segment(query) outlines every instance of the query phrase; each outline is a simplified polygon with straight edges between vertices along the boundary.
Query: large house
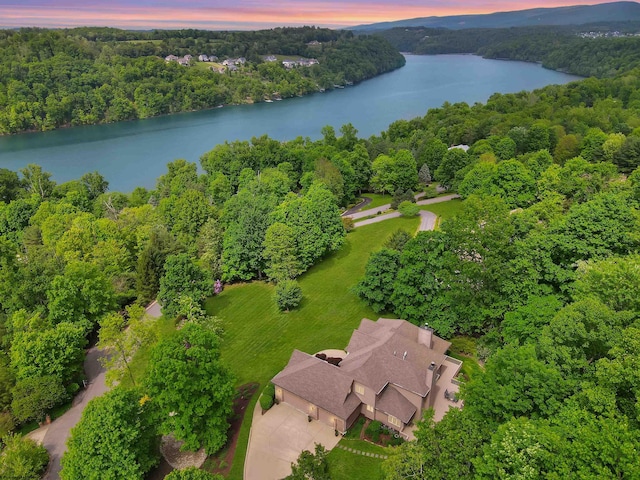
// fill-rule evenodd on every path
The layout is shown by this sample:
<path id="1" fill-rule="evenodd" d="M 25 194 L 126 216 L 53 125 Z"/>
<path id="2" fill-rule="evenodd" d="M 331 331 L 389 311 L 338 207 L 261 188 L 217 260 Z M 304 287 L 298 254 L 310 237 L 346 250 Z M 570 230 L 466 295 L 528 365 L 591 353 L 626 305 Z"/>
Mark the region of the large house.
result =
<path id="1" fill-rule="evenodd" d="M 331 426 L 338 432 L 345 432 L 361 414 L 370 419 L 379 421 L 400 432 L 413 422 L 422 418 L 423 411 L 434 406 L 435 395 L 443 395 L 448 398 L 449 393 L 444 385 L 437 385 L 442 373 L 448 369 L 447 376 L 449 380 L 459 371 L 461 363 L 444 355 L 451 344 L 436 336 L 431 329 L 418 327 L 404 320 L 380 319 L 376 322 L 364 318 L 353 334 L 345 352 L 331 351 L 329 357 L 323 354 L 311 355 L 295 350 L 285 368 L 272 379 L 278 401 L 286 403 L 307 414 L 310 420 L 318 420 Z"/>

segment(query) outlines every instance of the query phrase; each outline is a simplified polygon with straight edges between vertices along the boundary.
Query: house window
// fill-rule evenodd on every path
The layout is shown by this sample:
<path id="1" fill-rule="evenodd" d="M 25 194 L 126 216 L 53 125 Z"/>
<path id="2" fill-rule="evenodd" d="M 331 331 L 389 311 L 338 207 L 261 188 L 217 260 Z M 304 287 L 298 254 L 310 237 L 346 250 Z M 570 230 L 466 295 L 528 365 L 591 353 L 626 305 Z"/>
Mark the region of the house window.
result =
<path id="1" fill-rule="evenodd" d="M 357 394 L 364 395 L 364 387 L 361 385 L 356 383 L 354 387 Z"/>
<path id="2" fill-rule="evenodd" d="M 372 405 L 368 405 L 367 403 L 366 408 L 368 412 L 372 412 L 374 411 L 374 407 Z"/>
<path id="3" fill-rule="evenodd" d="M 391 415 L 388 416 L 388 421 L 390 424 L 401 428 L 402 426 L 402 422 L 397 418 Z"/>

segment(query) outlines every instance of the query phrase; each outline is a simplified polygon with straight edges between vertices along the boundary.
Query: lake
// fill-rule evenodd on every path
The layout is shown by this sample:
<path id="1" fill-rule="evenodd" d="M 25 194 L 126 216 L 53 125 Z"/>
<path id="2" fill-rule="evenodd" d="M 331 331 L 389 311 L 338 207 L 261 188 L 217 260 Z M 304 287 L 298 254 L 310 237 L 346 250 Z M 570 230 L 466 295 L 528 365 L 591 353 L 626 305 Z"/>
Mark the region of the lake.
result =
<path id="1" fill-rule="evenodd" d="M 385 130 L 392 121 L 422 116 L 431 108 L 440 106 L 445 102 L 484 102 L 495 92 L 507 93 L 535 89 L 551 84 L 563 84 L 581 78 L 545 69 L 536 64 L 485 59 L 470 55 L 408 56 L 405 67 L 348 88 L 270 103 L 226 107 L 204 111 L 178 114 L 150 119 L 112 124 L 76 127 L 54 131 L 0 137 L 0 167 L 17 170 L 31 163 L 40 164 L 58 183 L 78 178 L 84 173 L 97 170 L 109 181 L 111 190 L 127 192 L 138 186 L 153 188 L 157 177 L 165 172 L 167 163 L 180 157 L 197 162 L 201 154 L 226 141 L 245 140 L 265 134 L 277 140 L 290 140 L 299 136 L 317 139 L 323 126 L 332 125 L 338 131 L 341 125 L 351 122 L 358 130 L 360 137 L 368 137 Z"/>

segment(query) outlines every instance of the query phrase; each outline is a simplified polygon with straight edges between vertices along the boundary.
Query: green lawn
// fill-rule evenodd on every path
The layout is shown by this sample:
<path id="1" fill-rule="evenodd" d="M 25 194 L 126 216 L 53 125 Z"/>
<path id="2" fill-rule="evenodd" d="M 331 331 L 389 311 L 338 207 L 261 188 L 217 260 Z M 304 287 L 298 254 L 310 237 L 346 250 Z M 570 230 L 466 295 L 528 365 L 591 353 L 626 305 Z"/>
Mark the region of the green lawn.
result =
<path id="1" fill-rule="evenodd" d="M 437 224 L 437 228 L 441 221 L 449 218 L 455 215 L 461 210 L 462 206 L 462 199 L 454 199 L 445 202 L 428 205 L 424 205 L 420 206 L 420 209 L 430 211 L 434 213 L 439 217 Z"/>
<path id="2" fill-rule="evenodd" d="M 222 357 L 237 377 L 238 385 L 253 381 L 263 385 L 285 366 L 293 350 L 298 349 L 312 354 L 326 348 L 345 348 L 352 333 L 363 317 L 377 319 L 378 315 L 349 290 L 364 274 L 364 269 L 370 253 L 379 248 L 388 236 L 400 227 L 413 232 L 418 226 L 418 218 L 398 218 L 359 228 L 349 233 L 341 250 L 329 256 L 311 269 L 298 280 L 305 296 L 300 308 L 288 313 L 278 312 L 272 297 L 274 286 L 264 282 L 228 286 L 221 294 L 210 299 L 206 304 L 207 312 L 222 318 L 224 332 Z"/>
<path id="3" fill-rule="evenodd" d="M 148 364 L 152 345 L 140 347 L 129 364 L 129 367 L 136 382 L 143 377 Z M 175 327 L 175 319 L 170 319 L 163 316 L 154 321 L 156 322 L 155 328 L 158 341 L 159 340 L 166 338 L 176 332 Z M 131 379 L 128 374 L 124 374 L 121 384 L 126 387 L 132 387 Z"/>
<path id="4" fill-rule="evenodd" d="M 304 299 L 299 309 L 288 313 L 279 313 L 272 298 L 273 286 L 263 282 L 229 286 L 219 295 L 210 299 L 206 305 L 208 313 L 221 317 L 225 331 L 222 348 L 222 358 L 236 376 L 238 385 L 254 381 L 264 386 L 273 376 L 285 366 L 293 350 L 298 349 L 312 354 L 326 348 L 345 348 L 353 331 L 364 316 L 375 320 L 379 316 L 349 290 L 364 274 L 364 269 L 370 253 L 379 248 L 388 236 L 399 227 L 413 232 L 418 226 L 418 218 L 398 218 L 359 228 L 349 233 L 341 250 L 329 256 L 302 276 L 299 281 L 304 293 Z M 242 479 L 247 440 L 252 416 L 247 414 L 243 423 L 233 464 L 229 479 Z M 362 457 L 362 461 L 373 461 L 371 457 Z"/>
<path id="5" fill-rule="evenodd" d="M 332 480 L 345 480 L 358 479 L 377 480 L 383 478 L 381 467 L 384 459 L 371 457 L 357 454 L 335 447 L 329 454 L 327 458 L 329 466 L 329 473 Z M 389 449 L 377 446 L 364 441 L 344 438 L 340 440 L 339 445 L 361 451 L 376 454 L 385 455 L 389 455 Z"/>
<path id="6" fill-rule="evenodd" d="M 390 204 L 392 200 L 392 195 L 372 193 L 367 193 L 361 196 L 364 197 L 371 198 L 372 202 L 364 208 L 369 209 L 375 208 L 386 204 Z"/>

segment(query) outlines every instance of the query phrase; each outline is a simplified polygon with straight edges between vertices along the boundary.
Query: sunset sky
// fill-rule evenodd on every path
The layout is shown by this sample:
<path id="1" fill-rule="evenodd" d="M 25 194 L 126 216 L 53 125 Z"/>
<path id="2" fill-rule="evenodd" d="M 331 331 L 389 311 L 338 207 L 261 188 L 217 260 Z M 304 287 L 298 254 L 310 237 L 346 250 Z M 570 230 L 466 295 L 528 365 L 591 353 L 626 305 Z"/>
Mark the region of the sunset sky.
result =
<path id="1" fill-rule="evenodd" d="M 571 4 L 602 4 L 602 0 L 579 0 L 574 3 L 568 0 L 430 0 L 196 0 L 0 0 L 0 27 L 37 26 L 45 27 L 106 26 L 129 28 L 199 28 L 220 30 L 235 29 L 259 29 L 280 26 L 313 25 L 331 27 L 340 27 L 417 17 L 438 16 L 517 10 L 539 7 L 553 7 Z"/>

